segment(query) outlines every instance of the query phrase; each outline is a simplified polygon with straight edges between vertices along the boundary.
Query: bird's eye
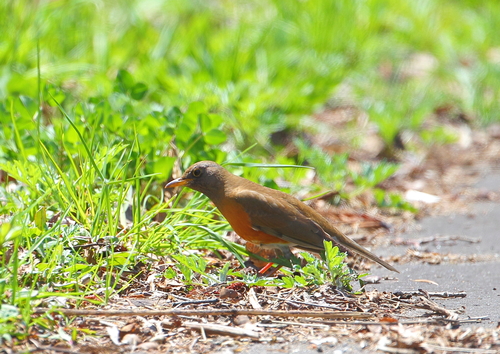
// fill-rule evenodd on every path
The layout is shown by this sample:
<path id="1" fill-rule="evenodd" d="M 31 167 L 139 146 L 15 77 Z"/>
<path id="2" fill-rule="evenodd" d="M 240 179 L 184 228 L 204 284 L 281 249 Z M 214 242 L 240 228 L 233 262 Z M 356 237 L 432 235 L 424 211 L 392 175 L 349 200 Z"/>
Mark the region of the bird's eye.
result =
<path id="1" fill-rule="evenodd" d="M 201 171 L 200 169 L 196 169 L 192 171 L 192 175 L 195 177 L 199 177 L 201 175 Z"/>

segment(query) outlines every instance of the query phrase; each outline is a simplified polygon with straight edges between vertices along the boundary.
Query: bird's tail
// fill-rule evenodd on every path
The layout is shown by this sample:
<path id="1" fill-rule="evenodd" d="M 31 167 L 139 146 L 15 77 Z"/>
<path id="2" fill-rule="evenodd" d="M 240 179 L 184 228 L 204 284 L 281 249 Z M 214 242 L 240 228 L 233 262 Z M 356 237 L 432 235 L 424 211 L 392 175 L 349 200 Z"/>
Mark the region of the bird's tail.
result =
<path id="1" fill-rule="evenodd" d="M 340 230 L 336 229 L 333 225 L 329 224 L 326 220 L 322 225 L 318 225 L 324 233 L 323 234 L 324 239 L 329 240 L 333 242 L 341 248 L 353 251 L 358 254 L 375 262 L 390 270 L 395 272 L 400 273 L 398 270 L 388 263 L 384 261 L 357 243 L 353 240 L 343 234 Z"/>
<path id="2" fill-rule="evenodd" d="M 397 269 L 388 263 L 384 261 L 374 254 L 369 251 L 346 236 L 344 236 L 345 240 L 344 242 L 339 242 L 339 243 L 362 256 L 367 258 L 377 263 L 390 270 L 395 272 L 400 273 Z M 336 240 L 337 242 L 340 240 Z"/>

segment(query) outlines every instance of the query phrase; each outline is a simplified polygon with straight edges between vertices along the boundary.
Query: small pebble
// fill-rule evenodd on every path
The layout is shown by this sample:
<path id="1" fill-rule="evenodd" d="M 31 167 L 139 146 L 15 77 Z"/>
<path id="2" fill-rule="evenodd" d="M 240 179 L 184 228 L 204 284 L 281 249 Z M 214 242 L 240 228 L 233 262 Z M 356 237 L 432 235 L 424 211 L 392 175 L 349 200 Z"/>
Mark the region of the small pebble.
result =
<path id="1" fill-rule="evenodd" d="M 156 342 L 147 341 L 149 342 L 145 342 L 138 345 L 137 348 L 143 350 L 147 350 L 145 351 L 157 349 L 159 346 L 160 345 Z"/>
<path id="2" fill-rule="evenodd" d="M 238 326 L 248 323 L 250 320 L 250 318 L 248 316 L 244 315 L 239 315 L 235 317 L 233 323 Z"/>
<path id="3" fill-rule="evenodd" d="M 362 281 L 367 284 L 376 284 L 380 283 L 381 278 L 378 276 L 370 275 L 362 278 Z"/>
<path id="4" fill-rule="evenodd" d="M 223 288 L 222 288 L 219 293 L 219 297 L 220 299 L 229 298 L 233 299 L 238 297 L 239 295 L 240 294 L 236 291 L 231 289 Z"/>
<path id="5" fill-rule="evenodd" d="M 140 342 L 140 338 L 138 335 L 134 334 L 126 334 L 123 338 L 121 342 L 123 344 L 135 345 Z"/>

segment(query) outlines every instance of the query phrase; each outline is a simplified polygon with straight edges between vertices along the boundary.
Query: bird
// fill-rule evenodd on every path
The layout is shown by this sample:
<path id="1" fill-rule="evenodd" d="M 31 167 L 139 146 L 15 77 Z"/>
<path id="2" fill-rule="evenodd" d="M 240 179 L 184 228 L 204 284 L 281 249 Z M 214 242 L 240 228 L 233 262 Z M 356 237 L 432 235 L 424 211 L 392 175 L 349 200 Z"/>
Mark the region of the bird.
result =
<path id="1" fill-rule="evenodd" d="M 210 199 L 240 237 L 259 248 L 280 250 L 286 258 L 291 258 L 290 246 L 314 253 L 324 252 L 324 241 L 330 241 L 341 249 L 347 249 L 373 261 L 392 271 L 399 273 L 397 269 L 346 236 L 318 212 L 290 194 L 260 185 L 242 177 L 236 176 L 214 161 L 200 161 L 187 168 L 180 178 L 175 179 L 166 184 L 165 188 L 179 187 L 183 186 L 202 193 Z"/>

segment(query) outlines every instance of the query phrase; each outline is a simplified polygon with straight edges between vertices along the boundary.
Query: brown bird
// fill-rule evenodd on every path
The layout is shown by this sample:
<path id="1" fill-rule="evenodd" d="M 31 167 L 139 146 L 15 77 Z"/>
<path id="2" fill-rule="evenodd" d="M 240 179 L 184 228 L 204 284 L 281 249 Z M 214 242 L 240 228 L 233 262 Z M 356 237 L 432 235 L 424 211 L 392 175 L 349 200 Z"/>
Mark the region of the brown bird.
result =
<path id="1" fill-rule="evenodd" d="M 229 223 L 237 234 L 248 242 L 265 249 L 280 249 L 286 258 L 291 256 L 290 246 L 316 253 L 324 251 L 324 240 L 330 241 L 339 248 L 353 251 L 377 263 L 394 272 L 399 272 L 392 266 L 347 237 L 315 210 L 292 196 L 283 192 L 265 187 L 231 173 L 213 161 L 201 161 L 190 166 L 181 177 L 172 181 L 164 187 L 168 188 L 185 186 L 204 194 L 212 201 Z"/>

